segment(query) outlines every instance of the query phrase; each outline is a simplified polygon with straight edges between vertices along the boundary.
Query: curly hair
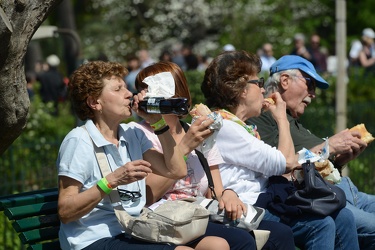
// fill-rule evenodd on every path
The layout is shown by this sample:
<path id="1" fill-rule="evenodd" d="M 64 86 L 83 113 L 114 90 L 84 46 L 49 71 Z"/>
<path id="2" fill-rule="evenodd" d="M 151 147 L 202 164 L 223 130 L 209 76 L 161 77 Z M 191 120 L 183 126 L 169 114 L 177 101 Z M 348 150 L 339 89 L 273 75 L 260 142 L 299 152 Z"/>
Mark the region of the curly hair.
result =
<path id="1" fill-rule="evenodd" d="M 136 90 L 140 91 L 147 88 L 147 84 L 142 81 L 149 76 L 164 72 L 170 72 L 174 78 L 175 84 L 175 95 L 172 97 L 184 97 L 188 99 L 189 106 L 192 107 L 192 101 L 190 92 L 188 87 L 187 80 L 181 68 L 176 64 L 172 62 L 166 61 L 160 61 L 149 66 L 141 70 L 138 74 L 135 81 Z"/>
<path id="2" fill-rule="evenodd" d="M 257 55 L 249 53 L 245 51 L 230 51 L 228 52 L 223 52 L 215 58 L 213 60 L 206 69 L 203 81 L 201 85 L 201 89 L 205 97 L 207 105 L 211 108 L 232 109 L 238 107 L 238 98 L 242 92 L 251 76 L 257 75 L 260 71 L 262 63 L 260 59 Z"/>
<path id="3" fill-rule="evenodd" d="M 128 74 L 127 70 L 122 64 L 114 62 L 93 61 L 82 65 L 76 70 L 72 73 L 68 86 L 69 96 L 73 106 L 73 108 L 77 115 L 81 120 L 85 120 L 94 118 L 94 114 L 92 109 L 88 106 L 87 101 L 89 96 L 96 98 L 100 96 L 104 87 L 104 83 L 103 79 L 108 79 L 113 76 L 116 76 L 122 79 Z"/>

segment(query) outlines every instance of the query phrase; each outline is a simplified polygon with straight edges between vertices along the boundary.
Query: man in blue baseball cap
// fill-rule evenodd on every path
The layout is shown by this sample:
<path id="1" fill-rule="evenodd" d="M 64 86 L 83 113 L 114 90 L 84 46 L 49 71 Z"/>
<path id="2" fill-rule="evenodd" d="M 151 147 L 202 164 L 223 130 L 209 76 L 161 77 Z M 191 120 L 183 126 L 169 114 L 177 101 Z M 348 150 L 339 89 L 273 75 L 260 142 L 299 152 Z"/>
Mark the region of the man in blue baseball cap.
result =
<path id="1" fill-rule="evenodd" d="M 300 151 L 303 148 L 307 148 L 316 153 L 320 152 L 325 143 L 325 140 L 316 136 L 301 124 L 298 118 L 303 114 L 305 109 L 316 96 L 315 92 L 316 88 L 325 89 L 330 86 L 316 71 L 312 64 L 304 58 L 293 55 L 288 55 L 282 57 L 273 64 L 270 69 L 270 77 L 267 81 L 264 87 L 266 91 L 264 96 L 267 96 L 274 92 L 279 92 L 287 107 L 287 115 L 290 125 L 290 129 L 296 152 Z M 333 182 L 345 191 L 347 202 L 346 208 L 352 211 L 355 218 L 360 246 L 361 249 L 375 249 L 375 196 L 358 191 L 357 187 L 353 184 L 349 177 L 339 177 Z M 328 138 L 330 155 L 331 155 L 330 161 L 333 163 L 334 167 L 339 169 L 351 160 L 356 158 L 368 145 L 360 139 L 359 133 L 350 131 L 346 129 Z M 252 118 L 246 122 L 250 124 L 255 124 L 262 139 L 264 141 L 270 145 L 277 147 L 279 139 L 277 125 L 270 112 L 264 112 L 261 116 Z M 336 218 L 336 224 L 346 223 Z"/>
<path id="2" fill-rule="evenodd" d="M 309 77 L 314 79 L 316 83 L 316 86 L 322 89 L 326 89 L 330 86 L 329 85 L 316 71 L 312 63 L 305 59 L 299 56 L 293 55 L 287 55 L 282 57 L 273 64 L 271 65 L 270 70 L 270 75 L 273 75 L 275 73 L 291 69 L 297 69 L 303 72 L 308 75 L 309 75 Z"/>

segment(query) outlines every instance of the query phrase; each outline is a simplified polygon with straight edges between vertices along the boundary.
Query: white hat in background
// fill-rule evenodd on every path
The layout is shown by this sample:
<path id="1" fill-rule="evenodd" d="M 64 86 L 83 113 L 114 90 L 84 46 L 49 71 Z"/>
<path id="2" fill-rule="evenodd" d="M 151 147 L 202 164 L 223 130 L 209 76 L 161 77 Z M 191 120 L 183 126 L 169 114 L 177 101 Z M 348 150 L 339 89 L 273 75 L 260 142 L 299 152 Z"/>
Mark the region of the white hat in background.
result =
<path id="1" fill-rule="evenodd" d="M 235 51 L 235 47 L 231 44 L 227 44 L 223 47 L 223 51 Z"/>
<path id="2" fill-rule="evenodd" d="M 53 55 L 48 56 L 46 60 L 47 64 L 48 64 L 53 67 L 57 67 L 60 63 L 60 59 L 56 55 L 52 54 Z"/>
<path id="3" fill-rule="evenodd" d="M 363 36 L 367 37 L 372 38 L 374 39 L 375 37 L 375 33 L 373 29 L 371 28 L 365 28 L 362 33 Z"/>

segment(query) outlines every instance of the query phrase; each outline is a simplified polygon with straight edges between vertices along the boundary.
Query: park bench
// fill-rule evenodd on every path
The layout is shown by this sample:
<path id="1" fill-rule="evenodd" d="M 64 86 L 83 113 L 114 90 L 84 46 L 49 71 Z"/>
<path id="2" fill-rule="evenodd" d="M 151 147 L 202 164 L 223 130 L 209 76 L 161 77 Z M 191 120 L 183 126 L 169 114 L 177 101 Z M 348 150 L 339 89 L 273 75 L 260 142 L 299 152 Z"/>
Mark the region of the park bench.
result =
<path id="1" fill-rule="evenodd" d="M 26 192 L 17 194 L 0 197 L 0 211 L 3 211 L 5 215 L 12 223 L 13 229 L 17 232 L 22 244 L 26 245 L 28 250 L 35 249 L 35 250 L 60 249 L 58 234 L 60 223 L 57 213 L 57 208 L 58 192 L 57 188 L 51 188 L 42 190 Z"/>
<path id="2" fill-rule="evenodd" d="M 28 250 L 61 250 L 59 242 L 58 234 L 60 226 L 60 221 L 57 214 L 57 208 L 58 192 L 57 188 L 47 189 L 27 192 L 0 197 L 0 211 L 2 211 L 12 223 L 13 229 L 17 232 L 22 244 L 26 245 Z"/>

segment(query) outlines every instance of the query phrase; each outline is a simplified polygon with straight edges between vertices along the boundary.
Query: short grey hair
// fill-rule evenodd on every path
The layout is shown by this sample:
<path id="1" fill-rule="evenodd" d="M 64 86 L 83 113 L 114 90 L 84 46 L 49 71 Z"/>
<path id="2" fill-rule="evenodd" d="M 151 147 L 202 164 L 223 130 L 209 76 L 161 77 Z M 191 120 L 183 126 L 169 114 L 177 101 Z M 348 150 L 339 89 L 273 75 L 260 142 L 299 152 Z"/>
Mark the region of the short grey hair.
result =
<path id="1" fill-rule="evenodd" d="M 294 75 L 300 71 L 297 69 L 289 69 L 283 71 L 277 72 L 271 75 L 267 80 L 264 86 L 265 91 L 264 96 L 266 97 L 272 94 L 272 93 L 279 92 L 280 90 L 280 76 L 285 73 L 287 74 Z"/>

